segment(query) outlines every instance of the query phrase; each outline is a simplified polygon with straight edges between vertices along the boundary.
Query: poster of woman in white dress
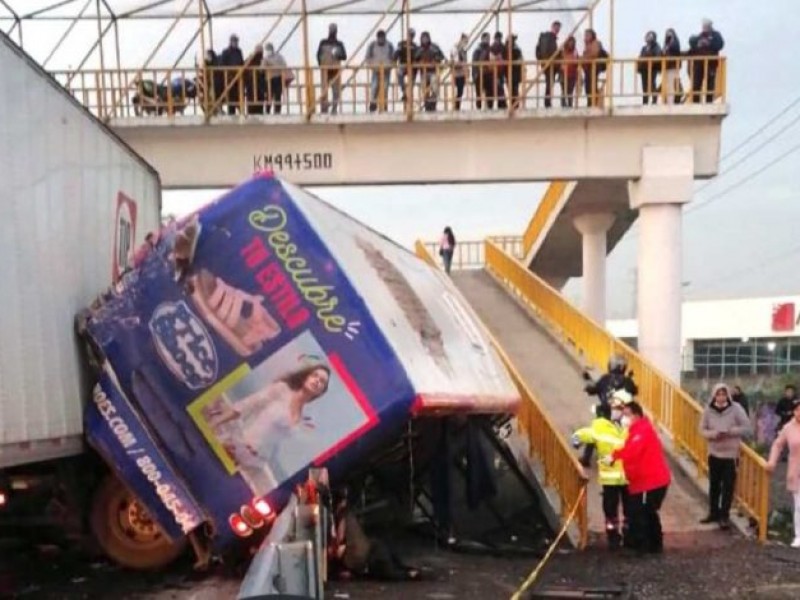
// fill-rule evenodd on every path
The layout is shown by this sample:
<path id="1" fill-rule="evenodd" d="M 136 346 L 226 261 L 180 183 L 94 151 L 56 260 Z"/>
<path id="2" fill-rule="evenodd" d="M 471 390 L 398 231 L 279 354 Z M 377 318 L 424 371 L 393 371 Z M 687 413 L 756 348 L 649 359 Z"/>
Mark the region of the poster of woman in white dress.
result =
<path id="1" fill-rule="evenodd" d="M 264 495 L 295 474 L 366 423 L 369 417 L 349 392 L 312 335 L 306 331 L 252 370 L 244 366 L 230 375 L 189 407 L 190 413 L 229 472 L 239 472 L 256 495 Z"/>

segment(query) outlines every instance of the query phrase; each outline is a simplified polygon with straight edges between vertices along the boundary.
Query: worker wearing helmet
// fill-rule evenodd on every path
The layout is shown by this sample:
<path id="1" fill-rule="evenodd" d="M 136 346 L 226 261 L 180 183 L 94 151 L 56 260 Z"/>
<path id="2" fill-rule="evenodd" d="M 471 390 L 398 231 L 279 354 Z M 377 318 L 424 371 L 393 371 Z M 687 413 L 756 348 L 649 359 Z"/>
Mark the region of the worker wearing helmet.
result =
<path id="1" fill-rule="evenodd" d="M 598 480 L 602 488 L 602 498 L 608 547 L 613 550 L 621 547 L 626 530 L 627 508 L 627 482 L 621 460 L 609 465 L 608 457 L 615 451 L 623 447 L 627 433 L 621 423 L 623 397 L 613 397 L 610 403 L 596 405 L 596 417 L 590 426 L 579 429 L 573 434 L 572 441 L 575 447 L 585 444 L 594 444 L 598 451 Z M 629 401 L 633 398 L 623 390 L 616 393 L 624 394 Z"/>
<path id="2" fill-rule="evenodd" d="M 591 396 L 597 396 L 601 405 L 608 403 L 612 395 L 618 390 L 624 390 L 632 397 L 638 395 L 638 388 L 632 378 L 632 373 L 628 371 L 628 365 L 625 357 L 618 354 L 610 358 L 608 364 L 608 372 L 595 382 L 587 371 L 582 374 L 587 383 L 583 390 Z M 588 468 L 591 464 L 594 445 L 587 444 L 580 462 L 583 466 Z"/>

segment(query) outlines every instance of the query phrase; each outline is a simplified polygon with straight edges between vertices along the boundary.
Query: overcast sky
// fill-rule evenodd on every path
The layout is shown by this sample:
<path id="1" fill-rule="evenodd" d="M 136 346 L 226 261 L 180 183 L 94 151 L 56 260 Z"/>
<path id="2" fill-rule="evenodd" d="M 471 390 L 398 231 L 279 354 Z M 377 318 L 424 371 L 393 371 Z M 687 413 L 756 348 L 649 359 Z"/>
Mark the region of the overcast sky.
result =
<path id="1" fill-rule="evenodd" d="M 684 288 L 688 298 L 736 297 L 800 292 L 795 273 L 800 265 L 800 240 L 796 225 L 800 211 L 800 194 L 795 175 L 800 167 L 800 87 L 796 52 L 793 45 L 800 27 L 800 0 L 670 0 L 616 0 L 616 56 L 631 57 L 637 55 L 645 32 L 653 28 L 661 39 L 667 26 L 676 28 L 683 44 L 699 30 L 702 17 L 710 17 L 726 39 L 725 53 L 729 58 L 729 99 L 732 111 L 723 126 L 723 156 L 737 148 L 751 134 L 797 99 L 797 103 L 761 135 L 722 161 L 722 174 L 708 185 L 699 181 L 694 204 L 712 200 L 701 208 L 687 207 L 684 225 Z M 444 225 L 450 224 L 462 239 L 496 233 L 521 233 L 542 193 L 542 184 L 479 186 L 436 186 L 316 189 L 317 194 L 407 246 L 418 236 L 436 238 Z M 637 233 L 635 225 L 609 258 L 609 316 L 628 316 L 633 310 Z M 462 30 L 470 31 L 477 18 L 460 16 L 447 18 L 425 17 L 411 23 L 417 30 L 430 29 L 435 40 L 448 49 Z M 137 42 L 124 48 L 125 60 L 142 62 L 160 34 L 156 25 L 147 23 L 127 29 L 123 37 Z M 246 50 L 259 40 L 264 30 L 250 18 L 249 22 L 232 20 L 215 26 L 216 45 L 236 30 Z M 515 18 L 514 25 L 526 57 L 532 57 L 538 33 L 551 17 Z M 218 193 L 210 192 L 165 192 L 165 209 L 171 212 L 184 213 Z M 354 46 L 373 23 L 375 18 L 339 17 L 340 37 Z M 51 67 L 65 67 L 80 59 L 79 36 L 51 61 Z M 284 48 L 288 62 L 299 62 L 300 42 L 294 39 Z M 47 56 L 51 43 L 25 44 L 40 62 Z M 311 38 L 320 38 L 331 18 L 311 22 Z M 594 21 L 602 39 L 608 39 L 607 10 Z M 281 40 L 293 24 L 287 20 L 277 28 L 273 40 Z M 571 281 L 566 291 L 571 298 L 579 298 L 580 282 Z M 173 57 L 182 44 L 175 39 L 161 51 Z M 563 13 L 559 17 L 568 27 L 577 17 Z M 395 41 L 400 33 L 396 31 L 388 36 Z M 185 59 L 193 63 L 193 53 Z"/>

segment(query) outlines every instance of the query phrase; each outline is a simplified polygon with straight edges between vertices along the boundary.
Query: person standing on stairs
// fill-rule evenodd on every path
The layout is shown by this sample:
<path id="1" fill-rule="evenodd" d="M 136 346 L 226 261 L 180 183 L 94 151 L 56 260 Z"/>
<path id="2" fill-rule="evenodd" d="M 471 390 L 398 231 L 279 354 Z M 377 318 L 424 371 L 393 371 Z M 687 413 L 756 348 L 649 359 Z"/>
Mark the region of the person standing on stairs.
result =
<path id="1" fill-rule="evenodd" d="M 627 534 L 628 492 L 627 492 L 627 482 L 621 460 L 609 465 L 607 459 L 613 452 L 623 447 L 627 433 L 621 424 L 623 400 L 630 400 L 630 395 L 623 391 L 617 392 L 610 404 L 600 404 L 596 407 L 596 417 L 590 425 L 574 432 L 572 439 L 573 446 L 578 447 L 580 444 L 592 444 L 598 448 L 598 481 L 602 489 L 602 504 L 605 518 L 605 530 L 609 550 L 615 550 L 622 546 L 623 538 Z M 616 399 L 616 394 L 625 395 L 627 398 Z"/>
<path id="2" fill-rule="evenodd" d="M 750 432 L 750 422 L 743 408 L 733 400 L 726 384 L 719 384 L 714 387 L 711 401 L 704 411 L 700 425 L 700 433 L 708 441 L 709 497 L 709 514 L 699 522 L 706 524 L 718 523 L 721 529 L 726 530 L 730 528 L 729 516 L 734 494 L 741 441 L 743 436 Z"/>

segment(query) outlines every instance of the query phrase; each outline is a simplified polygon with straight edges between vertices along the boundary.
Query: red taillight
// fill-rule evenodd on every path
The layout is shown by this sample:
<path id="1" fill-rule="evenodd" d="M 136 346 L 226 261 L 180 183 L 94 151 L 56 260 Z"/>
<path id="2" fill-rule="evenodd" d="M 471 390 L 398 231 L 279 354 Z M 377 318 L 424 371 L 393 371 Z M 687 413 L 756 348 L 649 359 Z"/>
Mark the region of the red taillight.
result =
<path id="1" fill-rule="evenodd" d="M 264 518 L 255 509 L 248 505 L 243 505 L 240 509 L 240 513 L 246 523 L 254 529 L 262 527 L 265 523 Z"/>
<path id="2" fill-rule="evenodd" d="M 262 516 L 267 517 L 272 514 L 272 510 L 270 505 L 264 498 L 258 498 L 253 501 L 252 505 L 255 510 Z"/>
<path id="3" fill-rule="evenodd" d="M 237 535 L 241 537 L 246 537 L 252 534 L 253 532 L 252 528 L 247 524 L 241 515 L 237 514 L 232 514 L 229 518 L 229 523 L 234 532 Z"/>
<path id="4" fill-rule="evenodd" d="M 2 508 L 7 502 L 7 498 L 5 493 L 4 492 L 0 492 L 0 508 Z"/>

